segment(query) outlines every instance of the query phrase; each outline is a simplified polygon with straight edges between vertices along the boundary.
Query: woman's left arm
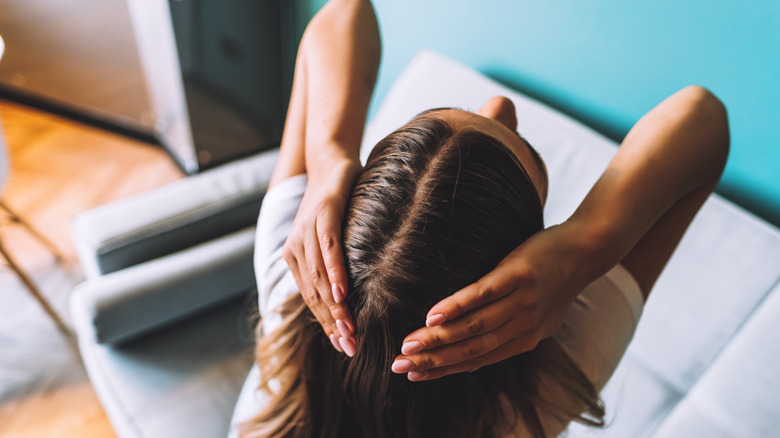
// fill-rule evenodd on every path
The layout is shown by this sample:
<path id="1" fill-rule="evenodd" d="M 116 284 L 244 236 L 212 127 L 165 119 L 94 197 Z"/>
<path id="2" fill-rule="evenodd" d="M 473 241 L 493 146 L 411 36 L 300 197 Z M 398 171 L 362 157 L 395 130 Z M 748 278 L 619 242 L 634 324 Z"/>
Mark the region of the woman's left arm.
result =
<path id="1" fill-rule="evenodd" d="M 377 21 L 370 0 L 330 0 L 308 24 L 298 51 L 292 95 L 282 142 L 280 157 L 271 180 L 271 186 L 288 177 L 303 173 L 308 175 L 307 187 L 284 249 L 284 256 L 305 301 L 337 349 L 353 354 L 354 346 L 351 317 L 343 301 L 347 290 L 347 279 L 341 245 L 341 225 L 350 191 L 360 170 L 359 151 L 368 107 L 377 75 L 380 57 L 381 45 Z"/>
<path id="2" fill-rule="evenodd" d="M 571 303 L 585 286 L 621 262 L 634 276 L 646 298 L 692 219 L 718 182 L 728 157 L 729 135 L 725 107 L 716 97 L 701 87 L 688 87 L 672 95 L 639 120 L 624 140 L 612 161 L 575 212 L 566 222 L 535 234 L 504 259 L 494 270 L 478 281 L 436 304 L 428 313 L 427 326 L 408 335 L 393 368 L 393 372 L 409 372 L 410 380 L 425 380 L 479 368 L 530 350 L 541 340 L 552 335 L 559 327 Z"/>

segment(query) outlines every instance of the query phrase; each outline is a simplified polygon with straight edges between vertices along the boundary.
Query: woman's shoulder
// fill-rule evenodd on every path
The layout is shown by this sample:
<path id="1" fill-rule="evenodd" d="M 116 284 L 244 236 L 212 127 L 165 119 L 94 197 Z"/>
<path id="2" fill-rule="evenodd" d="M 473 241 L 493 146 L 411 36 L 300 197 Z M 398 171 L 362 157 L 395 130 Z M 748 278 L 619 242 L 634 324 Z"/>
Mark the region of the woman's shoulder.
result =
<path id="1" fill-rule="evenodd" d="M 594 386 L 597 391 L 601 390 L 612 375 L 623 356 L 632 338 L 642 311 L 643 299 L 640 288 L 629 272 L 622 265 L 617 265 L 603 276 L 595 280 L 580 293 L 565 317 L 561 327 L 553 337 L 564 351 Z M 563 387 L 561 381 L 544 374 L 540 383 L 541 390 L 547 393 L 545 398 L 565 404 L 572 403 L 570 411 L 578 411 L 584 409 L 578 397 L 572 397 L 569 388 Z M 541 407 L 537 407 L 537 413 L 547 436 L 557 436 L 565 430 L 571 419 L 563 419 L 546 411 Z"/>

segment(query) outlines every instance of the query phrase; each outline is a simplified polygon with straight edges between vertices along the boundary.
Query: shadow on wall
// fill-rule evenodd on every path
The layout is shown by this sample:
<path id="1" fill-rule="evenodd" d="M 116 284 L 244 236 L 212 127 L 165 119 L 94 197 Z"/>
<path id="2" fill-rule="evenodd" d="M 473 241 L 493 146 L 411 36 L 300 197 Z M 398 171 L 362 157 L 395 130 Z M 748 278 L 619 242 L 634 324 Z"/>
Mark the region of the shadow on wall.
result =
<path id="1" fill-rule="evenodd" d="M 615 117 L 604 117 L 604 111 L 592 111 L 593 104 L 575 102 L 543 84 L 536 83 L 535 79 L 517 74 L 513 74 L 501 69 L 485 69 L 485 74 L 498 82 L 566 114 L 580 121 L 615 142 L 620 143 L 633 125 L 629 122 L 619 123 Z M 780 227 L 780 206 L 769 203 L 758 193 L 751 191 L 749 187 L 737 184 L 730 180 L 722 180 L 716 191 L 720 195 L 762 218 L 776 227 Z"/>
<path id="2" fill-rule="evenodd" d="M 618 122 L 612 118 L 603 117 L 603 113 L 594 112 L 588 105 L 580 105 L 568 98 L 555 92 L 542 84 L 535 83 L 534 79 L 517 74 L 510 74 L 505 71 L 497 69 L 485 69 L 484 74 L 500 83 L 564 113 L 580 121 L 615 142 L 621 142 L 630 129 L 632 125 Z"/>
<path id="3" fill-rule="evenodd" d="M 593 105 L 588 103 L 581 105 L 556 92 L 543 84 L 539 84 L 531 78 L 523 77 L 497 68 L 484 70 L 486 75 L 504 85 L 520 92 L 561 112 L 578 120 L 611 140 L 620 143 L 633 125 L 629 122 L 625 123 L 616 122 L 615 117 L 603 117 L 604 112 L 592 111 Z M 759 216 L 776 227 L 780 227 L 780 206 L 774 206 L 769 204 L 756 193 L 743 186 L 738 185 L 731 181 L 721 181 L 716 191 L 721 196 Z"/>

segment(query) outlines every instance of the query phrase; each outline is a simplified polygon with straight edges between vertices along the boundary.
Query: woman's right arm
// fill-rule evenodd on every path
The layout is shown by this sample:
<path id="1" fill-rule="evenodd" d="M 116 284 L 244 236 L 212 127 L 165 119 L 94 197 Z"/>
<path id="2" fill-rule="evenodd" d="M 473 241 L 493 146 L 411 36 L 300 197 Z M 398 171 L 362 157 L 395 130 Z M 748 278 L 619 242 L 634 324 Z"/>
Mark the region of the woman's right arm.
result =
<path id="1" fill-rule="evenodd" d="M 355 351 L 351 316 L 343 300 L 347 292 L 347 279 L 340 242 L 342 220 L 351 189 L 360 170 L 359 153 L 366 115 L 379 67 L 381 44 L 377 20 L 370 0 L 330 0 L 308 24 L 298 51 L 291 99 L 282 139 L 281 152 L 271 180 L 272 186 L 288 177 L 308 173 L 307 187 L 284 248 L 284 257 L 307 305 L 320 323 L 336 349 L 343 350 L 351 356 Z"/>
<path id="2" fill-rule="evenodd" d="M 619 262 L 633 274 L 646 297 L 696 213 L 717 184 L 726 162 L 729 148 L 729 133 L 725 108 L 717 98 L 701 87 L 688 87 L 672 95 L 644 116 L 628 134 L 614 158 L 573 215 L 564 223 L 539 232 L 515 250 L 484 278 L 438 303 L 429 311 L 427 325 L 406 337 L 400 359 L 410 360 L 393 369 L 411 371 L 410 380 L 426 380 L 464 371 L 471 371 L 532 349 L 540 340 L 550 336 L 558 329 L 568 308 L 582 289 Z"/>

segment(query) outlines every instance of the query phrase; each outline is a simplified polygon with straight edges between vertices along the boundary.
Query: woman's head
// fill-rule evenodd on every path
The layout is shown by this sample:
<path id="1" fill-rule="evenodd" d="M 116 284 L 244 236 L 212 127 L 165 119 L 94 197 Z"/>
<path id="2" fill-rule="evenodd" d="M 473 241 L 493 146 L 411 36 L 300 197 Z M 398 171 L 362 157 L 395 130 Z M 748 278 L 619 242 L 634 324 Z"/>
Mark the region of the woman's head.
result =
<path id="1" fill-rule="evenodd" d="M 351 287 L 356 316 L 375 300 L 394 300 L 400 296 L 415 301 L 437 301 L 455 291 L 452 284 L 465 281 L 469 284 L 488 272 L 510 251 L 542 227 L 542 206 L 546 197 L 547 182 L 546 171 L 536 152 L 515 132 L 516 120 L 512 102 L 501 96 L 487 101 L 477 114 L 448 108 L 425 111 L 377 144 L 354 188 L 345 219 L 344 242 Z M 432 304 L 415 309 L 424 315 Z M 437 274 L 443 275 L 439 283 L 435 279 Z M 422 290 L 418 295 L 411 290 Z"/>
<path id="2" fill-rule="evenodd" d="M 596 391 L 553 341 L 543 341 L 536 350 L 467 374 L 458 374 L 427 382 L 409 382 L 405 376 L 391 373 L 391 364 L 400 351 L 403 338 L 424 324 L 426 312 L 438 301 L 484 276 L 525 239 L 543 228 L 542 206 L 546 193 L 546 174 L 537 154 L 514 131 L 514 108 L 508 100 L 494 97 L 476 114 L 449 108 L 424 112 L 377 144 L 355 186 L 347 209 L 344 227 L 344 246 L 350 286 L 346 301 L 355 321 L 356 355 L 350 359 L 334 350 L 301 298 L 290 303 L 291 317 L 273 336 L 264 336 L 258 346 L 258 362 L 264 377 L 260 387 L 275 394 L 274 401 L 256 418 L 258 436 L 364 436 L 387 437 L 443 436 L 487 436 L 519 420 L 535 435 L 542 434 L 536 407 L 555 405 L 541 396 L 539 377 L 543 373 L 560 375 L 589 408 L 595 405 Z"/>
<path id="3" fill-rule="evenodd" d="M 350 285 L 347 301 L 356 325 L 357 353 L 347 367 L 346 385 L 348 398 L 361 401 L 360 410 L 369 423 L 388 424 L 393 418 L 410 423 L 398 425 L 397 432 L 409 434 L 411 425 L 432 424 L 441 432 L 442 424 L 473 424 L 472 417 L 496 421 L 498 392 L 509 371 L 506 363 L 477 372 L 427 383 L 410 383 L 405 377 L 390 373 L 390 365 L 400 351 L 402 338 L 424 324 L 426 312 L 438 301 L 477 280 L 495 267 L 509 252 L 542 227 L 542 170 L 523 141 L 501 123 L 464 111 L 445 109 L 424 113 L 377 144 L 355 186 L 345 219 L 344 242 Z M 517 146 L 514 151 L 505 144 L 513 140 Z M 495 403 L 485 410 L 485 398 Z M 522 158 L 534 167 L 529 173 Z"/>
<path id="4" fill-rule="evenodd" d="M 380 318 L 367 318 L 369 322 L 381 320 L 396 326 L 408 320 L 414 328 L 419 328 L 428 309 L 444 297 L 473 282 L 488 272 L 513 249 L 542 227 L 543 169 L 534 159 L 525 142 L 516 135 L 511 139 L 520 144 L 514 151 L 496 138 L 496 126 L 490 126 L 485 118 L 461 110 L 442 109 L 425 112 L 377 144 L 354 188 L 345 218 L 344 241 L 350 284 L 349 303 L 360 333 L 360 316 L 375 309 L 381 310 Z M 530 173 L 515 151 L 525 148 L 525 161 L 533 167 Z M 375 343 L 370 336 L 360 344 L 368 348 Z M 388 317 L 388 311 L 400 311 L 398 317 Z"/>

